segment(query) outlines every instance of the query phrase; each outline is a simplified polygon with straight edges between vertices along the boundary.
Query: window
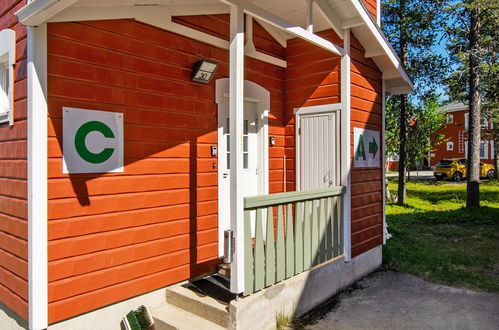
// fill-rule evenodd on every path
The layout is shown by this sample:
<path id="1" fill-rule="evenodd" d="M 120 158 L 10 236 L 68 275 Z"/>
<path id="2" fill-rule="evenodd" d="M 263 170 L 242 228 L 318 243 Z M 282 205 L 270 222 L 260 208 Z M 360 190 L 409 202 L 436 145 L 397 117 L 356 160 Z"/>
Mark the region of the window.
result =
<path id="1" fill-rule="evenodd" d="M 453 123 L 453 116 L 452 114 L 448 114 L 447 117 L 447 124 L 449 124 Z"/>
<path id="2" fill-rule="evenodd" d="M 454 147 L 454 146 L 453 142 L 447 142 L 447 151 L 453 151 Z"/>
<path id="3" fill-rule="evenodd" d="M 12 126 L 13 120 L 13 78 L 14 70 L 15 48 L 15 31 L 8 29 L 0 31 L 0 123 L 9 122 Z"/>
<path id="4" fill-rule="evenodd" d="M 483 129 L 487 129 L 488 125 L 488 122 L 486 118 L 482 117 L 480 121 L 481 128 Z"/>
<path id="5" fill-rule="evenodd" d="M 465 113 L 464 118 L 464 126 L 466 131 L 468 130 L 469 122 L 469 113 Z"/>
<path id="6" fill-rule="evenodd" d="M 480 145 L 480 158 L 483 159 L 487 159 L 488 157 L 488 143 L 486 142 L 481 142 Z"/>

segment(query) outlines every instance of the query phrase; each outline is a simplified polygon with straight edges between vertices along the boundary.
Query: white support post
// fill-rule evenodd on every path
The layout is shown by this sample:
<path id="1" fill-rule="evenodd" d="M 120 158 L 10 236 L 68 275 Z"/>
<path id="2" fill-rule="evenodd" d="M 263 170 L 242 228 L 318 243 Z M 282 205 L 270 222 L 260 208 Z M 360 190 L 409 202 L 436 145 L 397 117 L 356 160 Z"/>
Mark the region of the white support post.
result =
<path id="1" fill-rule="evenodd" d="M 382 80 L 382 122 L 381 145 L 382 143 L 381 149 L 382 153 L 381 154 L 381 160 L 382 164 L 381 168 L 382 172 L 382 178 L 383 184 L 382 183 L 383 190 L 382 188 L 383 197 L 382 195 L 383 205 L 382 213 L 383 219 L 383 244 L 386 244 L 388 233 L 386 219 L 386 152 L 385 133 L 386 125 L 385 121 L 386 116 L 385 112 L 386 106 L 386 99 L 385 80 Z"/>
<path id="2" fill-rule="evenodd" d="M 244 217 L 242 176 L 243 166 L 242 162 L 243 140 L 243 117 L 244 95 L 244 9 L 237 5 L 232 5 L 230 9 L 230 58 L 229 91 L 230 135 L 230 204 L 231 228 L 233 231 L 235 239 L 235 252 L 231 268 L 231 275 L 230 290 L 234 293 L 239 293 L 243 292 L 245 287 L 244 278 L 244 237 L 243 232 L 244 226 L 243 221 Z"/>
<path id="3" fill-rule="evenodd" d="M 29 328 L 35 330 L 46 329 L 48 325 L 48 267 L 47 250 L 48 246 L 47 235 L 47 101 L 46 97 L 47 85 L 47 56 L 46 23 L 36 27 L 28 27 L 28 67 L 27 71 L 28 87 L 28 199 L 28 285 L 29 307 Z"/>
<path id="4" fill-rule="evenodd" d="M 311 33 L 313 33 L 313 8 L 314 0 L 307 0 L 307 25 L 306 30 Z"/>
<path id="5" fill-rule="evenodd" d="M 350 29 L 345 29 L 343 37 L 343 45 L 344 53 L 341 59 L 341 105 L 342 109 L 341 114 L 341 185 L 345 186 L 346 190 L 343 201 L 344 229 L 344 251 L 345 261 L 351 260 L 351 186 L 350 181 L 351 173 L 351 158 L 350 151 L 351 141 L 350 137 L 351 129 L 350 113 L 351 97 L 351 70 L 350 47 Z"/>

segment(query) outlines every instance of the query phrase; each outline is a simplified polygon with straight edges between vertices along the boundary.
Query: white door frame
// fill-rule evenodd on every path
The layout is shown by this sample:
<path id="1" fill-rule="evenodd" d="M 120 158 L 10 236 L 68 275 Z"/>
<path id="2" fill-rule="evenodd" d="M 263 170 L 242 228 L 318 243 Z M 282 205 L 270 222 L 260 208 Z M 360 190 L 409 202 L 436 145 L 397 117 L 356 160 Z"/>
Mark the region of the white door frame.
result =
<path id="1" fill-rule="evenodd" d="M 300 165 L 301 149 L 299 141 L 300 141 L 300 131 L 301 127 L 300 122 L 300 118 L 304 116 L 311 115 L 332 113 L 341 110 L 341 103 L 336 103 L 324 105 L 303 107 L 294 109 L 296 130 L 295 128 L 296 154 L 296 159 L 295 163 L 296 169 L 295 173 L 296 185 L 296 191 L 300 190 L 301 183 L 301 179 L 300 175 L 301 171 Z M 340 184 L 340 161 L 341 157 L 340 130 L 340 116 L 337 115 L 335 124 L 336 128 L 335 145 L 337 152 L 334 160 L 335 168 L 335 184 Z"/>
<path id="2" fill-rule="evenodd" d="M 258 132 L 258 176 L 259 180 L 258 187 L 258 195 L 265 195 L 269 193 L 269 138 L 268 117 L 270 110 L 270 93 L 263 87 L 251 81 L 244 80 L 244 102 L 252 102 L 257 104 L 257 113 L 260 121 L 261 119 L 261 128 Z M 223 142 L 223 127 L 225 119 L 220 116 L 220 105 L 229 100 L 229 78 L 216 79 L 216 88 L 215 86 L 217 108 L 218 126 L 218 146 L 221 146 Z M 218 254 L 220 258 L 224 256 L 224 226 L 220 226 L 221 222 L 220 216 L 222 213 L 222 208 L 227 206 L 221 204 L 222 198 L 219 188 L 218 195 L 218 213 L 219 217 L 218 224 L 218 237 L 219 239 Z M 218 187 L 220 188 L 223 174 L 220 158 L 223 151 L 218 148 Z M 230 224 L 230 219 L 224 219 L 222 223 Z"/>

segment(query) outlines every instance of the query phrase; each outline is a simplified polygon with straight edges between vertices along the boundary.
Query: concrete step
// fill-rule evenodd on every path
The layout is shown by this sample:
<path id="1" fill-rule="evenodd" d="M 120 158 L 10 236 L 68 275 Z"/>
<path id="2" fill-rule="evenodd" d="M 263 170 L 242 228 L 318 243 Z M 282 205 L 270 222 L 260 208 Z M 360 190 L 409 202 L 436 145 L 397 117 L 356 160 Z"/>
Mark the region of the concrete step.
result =
<path id="1" fill-rule="evenodd" d="M 167 303 L 176 307 L 184 310 L 224 328 L 228 327 L 229 318 L 228 307 L 228 303 L 215 299 L 202 293 L 188 288 L 190 284 L 177 284 L 166 289 L 166 297 Z"/>
<path id="2" fill-rule="evenodd" d="M 213 330 L 221 330 L 226 328 L 222 327 L 181 309 L 175 307 L 169 304 L 165 304 L 151 310 L 151 312 L 155 321 L 154 330 L 190 330 L 194 329 Z"/>

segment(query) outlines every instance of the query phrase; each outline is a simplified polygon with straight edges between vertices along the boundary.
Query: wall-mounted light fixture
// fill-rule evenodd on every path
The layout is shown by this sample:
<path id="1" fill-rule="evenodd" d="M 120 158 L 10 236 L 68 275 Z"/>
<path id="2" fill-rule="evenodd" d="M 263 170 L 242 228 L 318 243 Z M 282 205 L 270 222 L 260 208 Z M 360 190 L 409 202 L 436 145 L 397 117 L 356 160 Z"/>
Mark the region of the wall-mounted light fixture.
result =
<path id="1" fill-rule="evenodd" d="M 271 136 L 269 140 L 270 140 L 269 143 L 270 141 L 270 146 L 274 146 L 276 143 L 276 138 L 273 136 Z"/>
<path id="2" fill-rule="evenodd" d="M 209 83 L 214 75 L 218 67 L 218 63 L 206 60 L 202 60 L 197 62 L 196 61 L 193 71 L 192 80 L 196 82 L 205 83 Z"/>

